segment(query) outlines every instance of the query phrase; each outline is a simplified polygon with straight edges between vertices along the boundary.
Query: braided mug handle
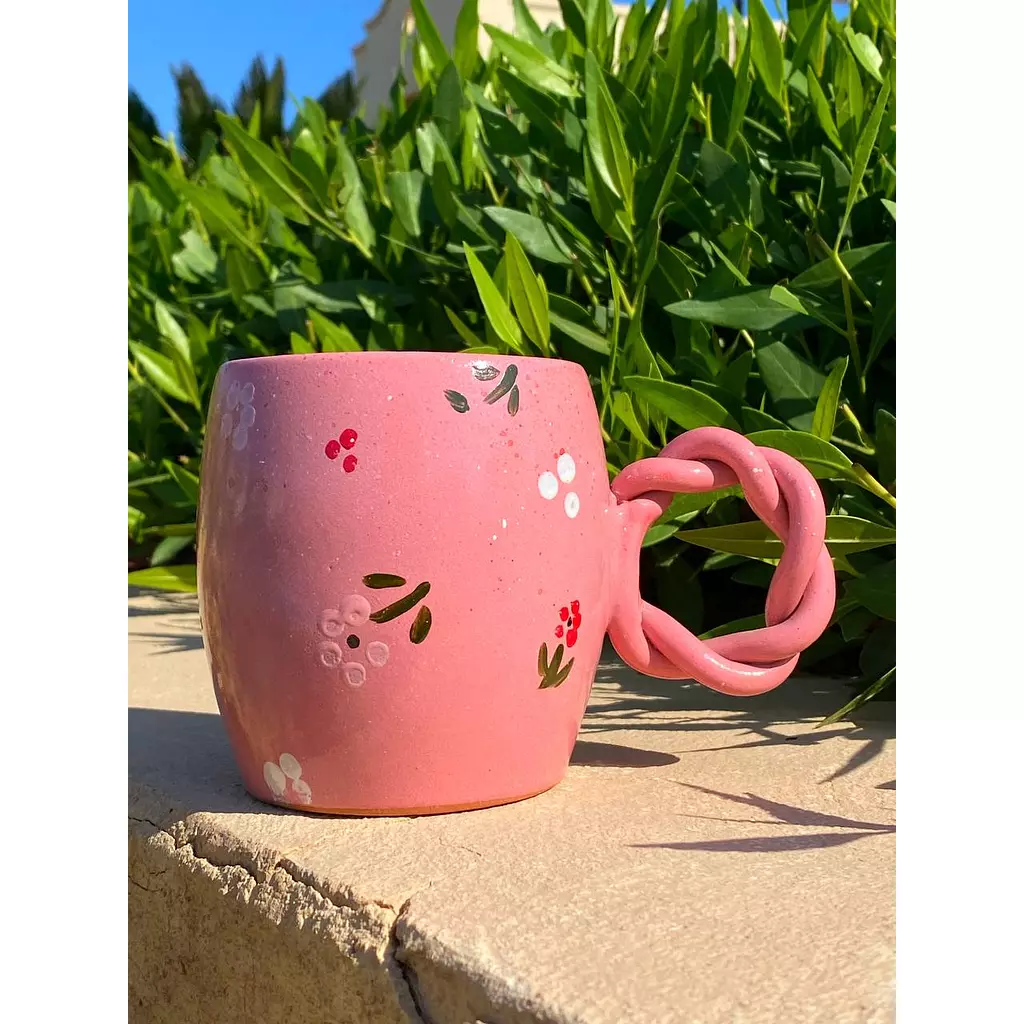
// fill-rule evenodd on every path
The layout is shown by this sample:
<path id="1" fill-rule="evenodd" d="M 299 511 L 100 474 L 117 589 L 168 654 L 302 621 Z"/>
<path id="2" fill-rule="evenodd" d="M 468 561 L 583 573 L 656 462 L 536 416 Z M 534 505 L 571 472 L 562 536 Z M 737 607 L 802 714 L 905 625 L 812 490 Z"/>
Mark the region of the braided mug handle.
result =
<path id="1" fill-rule="evenodd" d="M 612 483 L 622 524 L 620 570 L 607 634 L 619 656 L 634 669 L 660 678 L 693 679 L 717 691 L 744 697 L 762 693 L 782 683 L 794 671 L 800 653 L 816 640 L 828 626 L 835 604 L 835 577 L 830 557 L 824 543 L 826 514 L 822 496 L 814 478 L 797 460 L 775 449 L 759 447 L 738 433 L 717 426 L 692 429 L 668 443 L 658 456 L 637 461 L 625 467 Z M 753 512 L 783 541 L 784 550 L 768 591 L 764 627 L 702 641 L 665 612 L 641 599 L 639 591 L 639 552 L 645 532 L 667 508 L 674 493 L 700 493 L 738 484 Z"/>

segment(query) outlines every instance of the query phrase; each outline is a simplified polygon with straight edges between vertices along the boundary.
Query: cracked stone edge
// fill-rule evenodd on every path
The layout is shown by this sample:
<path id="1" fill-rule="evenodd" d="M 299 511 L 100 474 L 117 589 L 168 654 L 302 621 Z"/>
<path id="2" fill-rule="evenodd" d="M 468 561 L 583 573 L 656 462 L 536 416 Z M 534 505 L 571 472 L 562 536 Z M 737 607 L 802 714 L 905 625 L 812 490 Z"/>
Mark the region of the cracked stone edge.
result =
<path id="1" fill-rule="evenodd" d="M 166 854 L 169 841 L 174 853 L 201 864 L 225 883 L 233 870 L 240 870 L 250 877 L 255 887 L 266 886 L 278 871 L 298 896 L 304 889 L 335 911 L 348 911 L 364 916 L 364 939 L 372 934 L 372 923 L 381 923 L 380 916 L 386 919 L 387 941 L 378 942 L 376 949 L 380 965 L 389 979 L 399 1008 L 413 1024 L 435 1024 L 425 1009 L 413 969 L 403 959 L 399 928 L 416 893 L 406 898 L 398 909 L 386 902 L 329 891 L 287 857 L 279 856 L 272 860 L 239 843 L 220 830 L 209 828 L 203 812 L 190 813 L 182 809 L 180 815 L 166 798 L 148 786 L 133 782 L 129 795 L 129 835 L 144 843 L 159 835 Z M 163 821 L 134 811 L 140 804 L 166 808 L 166 813 L 156 815 Z M 154 891 L 129 874 L 129 883 L 147 892 Z M 342 918 L 338 923 L 343 931 L 352 932 L 352 921 Z M 208 856 L 234 852 L 235 857 Z M 173 869 L 154 873 L 157 877 Z"/>

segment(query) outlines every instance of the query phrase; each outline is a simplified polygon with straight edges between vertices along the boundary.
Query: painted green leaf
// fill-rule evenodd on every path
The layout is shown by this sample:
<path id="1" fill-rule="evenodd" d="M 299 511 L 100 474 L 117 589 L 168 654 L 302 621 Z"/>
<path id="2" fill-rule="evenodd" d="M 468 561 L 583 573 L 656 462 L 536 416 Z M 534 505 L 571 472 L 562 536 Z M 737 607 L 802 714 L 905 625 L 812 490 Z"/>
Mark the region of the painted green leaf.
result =
<path id="1" fill-rule="evenodd" d="M 380 623 L 389 621 L 401 615 L 410 610 L 430 592 L 430 582 L 423 582 L 407 595 L 377 611 L 370 615 L 371 622 Z"/>
<path id="2" fill-rule="evenodd" d="M 422 643 L 428 634 L 432 624 L 432 617 L 431 612 L 428 606 L 423 605 L 420 609 L 410 627 L 409 635 L 412 643 L 417 644 Z"/>
<path id="3" fill-rule="evenodd" d="M 687 430 L 703 426 L 721 426 L 736 430 L 740 427 L 724 407 L 713 398 L 693 388 L 672 382 L 639 376 L 626 376 L 622 381 L 637 397 L 662 411 L 675 423 Z"/>
<path id="4" fill-rule="evenodd" d="M 484 400 L 486 404 L 494 404 L 511 391 L 515 384 L 518 373 L 518 369 L 514 364 L 510 364 L 506 369 L 501 379 L 496 387 L 485 396 Z"/>
<path id="5" fill-rule="evenodd" d="M 449 403 L 456 412 L 465 413 L 469 411 L 469 403 L 467 397 L 455 390 L 445 390 L 444 394 Z"/>
<path id="6" fill-rule="evenodd" d="M 472 371 L 474 378 L 480 381 L 487 381 L 495 379 L 500 375 L 499 369 L 493 365 L 480 361 L 473 364 Z"/>
<path id="7" fill-rule="evenodd" d="M 507 345 L 519 354 L 524 354 L 519 327 L 512 315 L 505 300 L 477 256 L 467 243 L 463 243 L 463 247 L 471 273 L 489 323 L 499 338 Z"/>
<path id="8" fill-rule="evenodd" d="M 372 573 L 363 576 L 363 584 L 370 589 L 381 589 L 405 586 L 407 581 L 402 577 L 394 574 L 386 573 Z"/>
<path id="9" fill-rule="evenodd" d="M 678 532 L 678 539 L 702 547 L 717 551 L 754 557 L 776 559 L 781 557 L 783 544 L 760 520 L 717 527 Z M 851 516 L 831 515 L 826 518 L 826 543 L 830 553 L 843 555 L 896 544 L 896 529 Z"/>
<path id="10" fill-rule="evenodd" d="M 505 257 L 510 295 L 516 315 L 526 334 L 544 354 L 548 354 L 550 343 L 550 326 L 548 316 L 547 296 L 542 291 L 522 247 L 514 234 L 508 232 L 505 243 Z"/>
<path id="11" fill-rule="evenodd" d="M 818 397 L 812 421 L 811 433 L 828 442 L 834 433 L 835 420 L 840 400 L 842 383 L 848 364 L 848 357 L 844 356 L 836 360 L 829 373 Z"/>
<path id="12" fill-rule="evenodd" d="M 507 409 L 509 415 L 513 417 L 517 415 L 520 405 L 520 391 L 518 385 L 514 385 L 509 394 Z"/>

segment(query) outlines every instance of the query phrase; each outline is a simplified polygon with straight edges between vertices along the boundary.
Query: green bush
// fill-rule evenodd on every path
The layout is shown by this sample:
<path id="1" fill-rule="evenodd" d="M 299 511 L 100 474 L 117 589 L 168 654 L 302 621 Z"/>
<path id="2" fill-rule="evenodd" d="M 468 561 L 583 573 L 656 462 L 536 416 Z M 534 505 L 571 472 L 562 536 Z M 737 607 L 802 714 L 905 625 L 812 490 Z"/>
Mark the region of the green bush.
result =
<path id="1" fill-rule="evenodd" d="M 356 119 L 339 125 L 307 98 L 289 151 L 259 139 L 259 111 L 250 124 L 219 113 L 220 140 L 210 134 L 187 172 L 171 140 L 159 159 L 137 154 L 141 179 L 129 185 L 129 558 L 138 584 L 194 587 L 193 550 L 196 496 L 207 400 L 217 368 L 226 359 L 283 352 L 419 349 L 511 352 L 574 359 L 587 369 L 594 385 L 610 472 L 656 451 L 677 429 L 722 424 L 801 459 L 819 478 L 829 506 L 828 543 L 841 583 L 834 625 L 802 658 L 802 668 L 856 676 L 860 701 L 893 683 L 895 668 L 895 28 L 893 0 L 861 0 L 849 22 L 838 23 L 828 2 L 792 2 L 782 40 L 759 0 L 751 0 L 749 25 L 710 1 L 635 3 L 618 36 L 607 0 L 560 0 L 566 27 L 541 29 L 517 0 L 515 36 L 487 27 L 493 45 L 486 60 L 477 52 L 477 3 L 465 2 L 449 53 L 420 0 L 413 1 L 417 32 L 410 40 L 418 94 L 399 76 L 375 129 Z M 678 497 L 648 536 L 643 573 L 646 592 L 697 632 L 754 625 L 780 546 L 733 492 Z"/>

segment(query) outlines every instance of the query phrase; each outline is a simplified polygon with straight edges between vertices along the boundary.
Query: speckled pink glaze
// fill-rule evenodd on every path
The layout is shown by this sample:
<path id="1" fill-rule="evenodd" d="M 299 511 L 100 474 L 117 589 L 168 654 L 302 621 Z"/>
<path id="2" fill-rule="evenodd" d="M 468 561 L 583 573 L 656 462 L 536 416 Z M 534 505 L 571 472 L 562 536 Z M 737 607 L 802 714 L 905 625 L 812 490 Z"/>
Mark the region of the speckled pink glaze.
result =
<path id="1" fill-rule="evenodd" d="M 565 361 L 439 353 L 344 353 L 258 358 L 224 364 L 213 393 L 202 473 L 198 540 L 201 619 L 216 695 L 245 787 L 262 801 L 314 811 L 361 814 L 426 813 L 506 803 L 555 786 L 566 771 L 607 630 L 626 661 L 653 674 L 694 678 L 727 692 L 750 693 L 774 687 L 792 671 L 796 653 L 821 635 L 834 605 L 834 576 L 823 546 L 824 510 L 814 480 L 797 462 L 716 427 L 689 432 L 666 449 L 665 457 L 628 466 L 611 491 L 593 395 L 583 368 Z M 755 511 L 788 543 L 769 598 L 767 628 L 703 644 L 639 597 L 637 556 L 643 533 L 675 491 L 705 490 L 740 480 Z"/>

